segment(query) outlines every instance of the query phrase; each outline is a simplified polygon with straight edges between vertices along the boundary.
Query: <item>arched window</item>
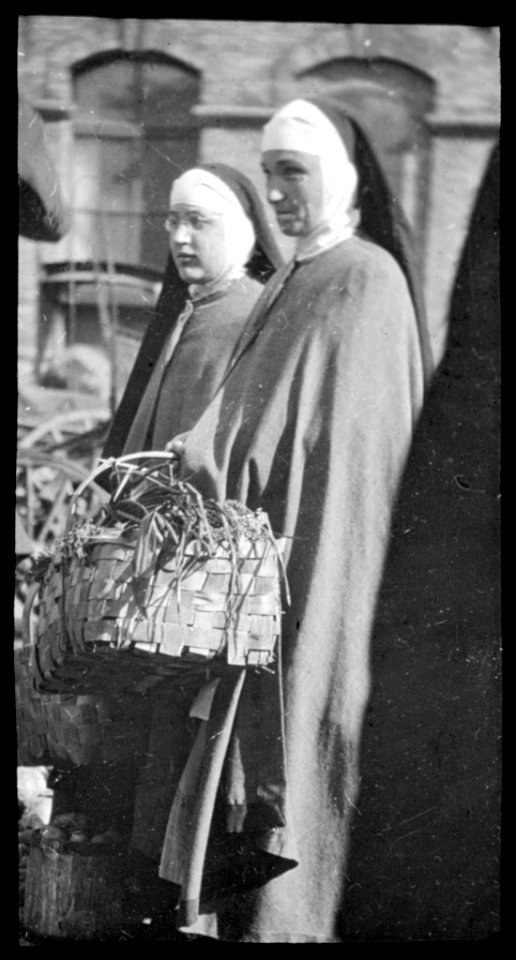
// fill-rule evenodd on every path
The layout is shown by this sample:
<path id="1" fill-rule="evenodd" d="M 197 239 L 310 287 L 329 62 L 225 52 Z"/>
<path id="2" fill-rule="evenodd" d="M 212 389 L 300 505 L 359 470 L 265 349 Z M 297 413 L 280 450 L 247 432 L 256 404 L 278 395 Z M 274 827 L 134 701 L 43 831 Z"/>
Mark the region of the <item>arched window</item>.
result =
<path id="1" fill-rule="evenodd" d="M 167 245 L 163 229 L 172 179 L 182 170 L 195 163 L 198 155 L 198 131 L 189 111 L 199 98 L 200 78 L 198 71 L 159 52 L 145 51 L 112 51 L 88 57 L 72 67 L 74 98 L 77 111 L 74 127 L 73 198 L 75 234 L 74 248 L 83 244 L 84 249 L 74 250 L 74 259 L 104 261 L 108 256 L 117 263 L 162 269 L 165 261 Z"/>
<path id="2" fill-rule="evenodd" d="M 113 409 L 124 387 L 155 301 L 168 254 L 168 241 L 164 226 L 172 180 L 183 170 L 196 164 L 199 151 L 198 124 L 190 112 L 199 99 L 200 78 L 199 71 L 162 53 L 150 51 L 111 51 L 86 58 L 72 67 L 74 107 L 68 145 L 67 198 L 72 214 L 72 228 L 44 261 L 40 284 L 38 341 L 36 376 L 45 376 L 46 360 L 76 344 L 86 344 L 102 351 L 110 361 L 110 399 Z"/>
<path id="3" fill-rule="evenodd" d="M 326 95 L 339 101 L 362 121 L 381 159 L 394 194 L 400 202 L 414 229 L 423 254 L 425 234 L 425 215 L 429 178 L 430 139 L 424 117 L 432 111 L 434 96 L 434 81 L 424 73 L 404 63 L 386 58 L 351 58 L 330 60 L 297 74 L 300 95 Z"/>

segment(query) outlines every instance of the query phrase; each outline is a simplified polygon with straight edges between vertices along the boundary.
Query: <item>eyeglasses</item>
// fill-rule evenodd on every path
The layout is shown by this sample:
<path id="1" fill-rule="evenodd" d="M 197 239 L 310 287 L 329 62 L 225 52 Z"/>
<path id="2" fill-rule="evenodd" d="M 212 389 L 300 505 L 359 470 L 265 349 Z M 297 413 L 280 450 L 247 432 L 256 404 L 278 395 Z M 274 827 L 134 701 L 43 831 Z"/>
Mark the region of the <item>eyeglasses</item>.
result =
<path id="1" fill-rule="evenodd" d="M 182 224 L 194 230 L 199 230 L 213 222 L 221 216 L 222 214 L 210 213 L 210 215 L 193 212 L 183 215 L 172 212 L 167 215 L 164 225 L 166 231 L 170 233 L 176 230 Z"/>

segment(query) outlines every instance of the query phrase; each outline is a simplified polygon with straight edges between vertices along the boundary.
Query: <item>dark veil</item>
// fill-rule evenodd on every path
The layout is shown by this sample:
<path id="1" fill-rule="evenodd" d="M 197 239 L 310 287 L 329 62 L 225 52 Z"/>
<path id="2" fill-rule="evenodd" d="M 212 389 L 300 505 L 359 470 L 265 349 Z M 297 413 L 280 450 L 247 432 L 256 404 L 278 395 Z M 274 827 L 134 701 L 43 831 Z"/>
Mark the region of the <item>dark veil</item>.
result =
<path id="1" fill-rule="evenodd" d="M 324 113 L 337 129 L 357 170 L 359 178 L 356 201 L 356 205 L 360 212 L 360 225 L 359 232 L 388 251 L 396 259 L 406 278 L 416 314 L 426 384 L 430 381 L 434 366 L 424 300 L 422 280 L 422 268 L 417 255 L 412 231 L 398 201 L 393 195 L 380 164 L 358 120 L 338 103 L 329 99 L 305 98 Z"/>

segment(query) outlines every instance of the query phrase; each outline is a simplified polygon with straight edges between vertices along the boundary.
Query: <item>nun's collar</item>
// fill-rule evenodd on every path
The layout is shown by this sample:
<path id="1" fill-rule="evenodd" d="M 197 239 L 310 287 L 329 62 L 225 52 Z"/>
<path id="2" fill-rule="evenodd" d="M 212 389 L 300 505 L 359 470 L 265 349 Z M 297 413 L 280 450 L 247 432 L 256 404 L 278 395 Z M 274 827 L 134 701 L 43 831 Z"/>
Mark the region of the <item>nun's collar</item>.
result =
<path id="1" fill-rule="evenodd" d="M 232 272 L 230 276 L 225 276 L 217 280 L 202 284 L 191 284 L 188 288 L 188 297 L 192 303 L 203 301 L 221 296 L 235 281 L 240 279 L 246 275 L 246 271 L 242 269 L 237 272 Z"/>
<path id="2" fill-rule="evenodd" d="M 319 225 L 308 236 L 299 238 L 296 249 L 295 260 L 299 262 L 310 260 L 353 236 L 359 221 L 358 211 L 354 210 L 349 214 L 341 215 Z"/>

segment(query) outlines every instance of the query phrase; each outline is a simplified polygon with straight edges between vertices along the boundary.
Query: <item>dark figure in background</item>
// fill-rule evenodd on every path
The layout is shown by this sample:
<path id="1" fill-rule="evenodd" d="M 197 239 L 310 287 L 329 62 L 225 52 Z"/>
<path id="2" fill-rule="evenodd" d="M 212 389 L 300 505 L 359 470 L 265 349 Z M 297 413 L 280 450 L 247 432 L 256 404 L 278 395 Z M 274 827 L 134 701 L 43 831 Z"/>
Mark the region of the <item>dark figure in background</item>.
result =
<path id="1" fill-rule="evenodd" d="M 372 696 L 364 727 L 359 813 L 353 824 L 348 894 L 344 905 L 342 930 L 346 938 L 364 940 L 487 939 L 499 930 L 499 875 L 501 687 L 500 677 L 499 458 L 500 312 L 499 291 L 499 148 L 495 147 L 475 205 L 452 296 L 447 350 L 427 397 L 402 484 L 378 609 L 372 647 Z"/>
<path id="2" fill-rule="evenodd" d="M 21 96 L 18 103 L 18 149 L 19 235 L 35 241 L 56 242 L 66 235 L 71 225 L 70 214 L 63 201 L 59 184 L 58 175 L 47 149 L 45 138 L 44 123 L 41 117 Z M 31 555 L 33 547 L 17 511 L 15 517 L 15 552 L 18 560 Z"/>
<path id="3" fill-rule="evenodd" d="M 19 199 L 19 235 L 38 241 L 57 242 L 67 233 L 71 225 L 70 214 L 63 202 L 58 175 L 45 143 L 44 123 L 41 117 L 26 100 L 20 97 L 18 107 L 18 177 Z"/>

